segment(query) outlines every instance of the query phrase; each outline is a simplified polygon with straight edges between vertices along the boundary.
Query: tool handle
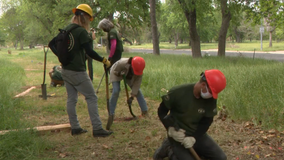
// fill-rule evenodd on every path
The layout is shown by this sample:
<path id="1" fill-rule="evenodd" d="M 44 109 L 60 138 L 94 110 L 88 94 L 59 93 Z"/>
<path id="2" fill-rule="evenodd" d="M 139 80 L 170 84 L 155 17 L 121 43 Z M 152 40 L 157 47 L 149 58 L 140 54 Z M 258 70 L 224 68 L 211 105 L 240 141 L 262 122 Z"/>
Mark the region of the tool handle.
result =
<path id="1" fill-rule="evenodd" d="M 49 47 L 48 46 L 44 46 L 43 50 L 44 48 L 44 71 L 43 80 L 43 84 L 45 84 L 46 68 L 46 58 Z"/>
<path id="2" fill-rule="evenodd" d="M 105 75 L 106 89 L 106 95 L 107 107 L 108 113 L 110 116 L 109 105 L 109 92 L 108 77 L 108 71 L 106 67 L 106 65 L 104 65 Z"/>
<path id="3" fill-rule="evenodd" d="M 190 148 L 189 149 L 191 153 L 194 157 L 196 160 L 201 160 L 201 159 L 192 147 Z"/>
<path id="4" fill-rule="evenodd" d="M 123 77 L 125 89 L 127 100 L 129 99 L 128 88 L 127 90 L 126 78 L 124 74 Z M 131 105 L 128 104 L 129 109 L 131 114 L 135 119 L 136 115 L 135 116 L 132 110 Z"/>

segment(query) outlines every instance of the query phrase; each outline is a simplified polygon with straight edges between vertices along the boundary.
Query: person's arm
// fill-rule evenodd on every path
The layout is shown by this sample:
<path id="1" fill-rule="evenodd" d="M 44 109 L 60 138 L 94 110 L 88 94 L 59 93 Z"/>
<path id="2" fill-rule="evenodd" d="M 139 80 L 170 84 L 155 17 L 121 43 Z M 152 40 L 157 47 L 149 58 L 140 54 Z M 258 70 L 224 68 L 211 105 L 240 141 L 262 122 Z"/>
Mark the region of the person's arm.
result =
<path id="1" fill-rule="evenodd" d="M 160 120 L 166 129 L 171 126 L 174 126 L 174 123 L 168 119 L 166 118 L 165 120 L 165 118 L 167 115 L 169 111 L 169 110 L 166 106 L 163 101 L 160 103 L 160 105 L 158 109 L 158 116 Z"/>
<path id="2" fill-rule="evenodd" d="M 110 52 L 109 58 L 112 58 L 114 54 L 116 49 L 117 41 L 116 39 L 111 39 L 110 42 L 111 43 Z"/>
<path id="3" fill-rule="evenodd" d="M 90 44 L 91 43 L 86 42 L 88 43 L 85 43 L 81 46 L 84 48 L 87 55 L 96 60 L 101 62 L 106 65 L 106 66 L 108 69 L 111 65 L 109 61 L 105 58 L 100 56 L 98 53 L 93 50 Z"/>
<path id="4" fill-rule="evenodd" d="M 196 139 L 200 138 L 200 137 L 206 133 L 213 121 L 213 117 L 203 117 L 200 121 L 196 131 L 194 132 L 192 136 Z"/>
<path id="5" fill-rule="evenodd" d="M 104 58 L 105 57 L 101 57 L 98 53 L 93 50 L 90 44 L 91 43 L 85 43 L 81 46 L 84 48 L 87 55 L 96 60 L 102 62 Z"/>

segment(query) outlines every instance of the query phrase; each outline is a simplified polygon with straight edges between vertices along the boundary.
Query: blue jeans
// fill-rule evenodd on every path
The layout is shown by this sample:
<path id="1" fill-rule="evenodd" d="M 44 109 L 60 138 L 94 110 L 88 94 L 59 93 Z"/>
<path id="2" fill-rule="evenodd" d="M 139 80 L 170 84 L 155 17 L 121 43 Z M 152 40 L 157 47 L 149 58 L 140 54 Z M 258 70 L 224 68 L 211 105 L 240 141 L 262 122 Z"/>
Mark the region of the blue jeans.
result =
<path id="1" fill-rule="evenodd" d="M 119 97 L 120 89 L 120 81 L 115 81 L 117 82 L 112 82 L 113 89 L 112 94 L 110 100 L 110 115 L 114 115 L 117 103 L 118 97 Z M 138 93 L 136 97 L 137 100 L 139 105 L 142 112 L 145 111 L 149 110 L 148 109 L 146 102 L 142 93 L 140 89 L 139 89 Z"/>

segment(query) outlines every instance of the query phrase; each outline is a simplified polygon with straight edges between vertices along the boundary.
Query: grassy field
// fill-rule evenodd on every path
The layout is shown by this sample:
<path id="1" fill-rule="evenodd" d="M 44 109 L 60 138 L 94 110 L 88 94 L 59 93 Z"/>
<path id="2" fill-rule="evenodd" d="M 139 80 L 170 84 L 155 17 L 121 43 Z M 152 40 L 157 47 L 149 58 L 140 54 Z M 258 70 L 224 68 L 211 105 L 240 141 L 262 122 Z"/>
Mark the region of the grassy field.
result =
<path id="1" fill-rule="evenodd" d="M 150 160 L 155 150 L 166 136 L 165 130 L 157 117 L 157 108 L 160 102 L 160 96 L 173 86 L 185 83 L 196 83 L 199 79 L 199 75 L 202 71 L 213 68 L 220 69 L 225 75 L 227 79 L 227 88 L 219 95 L 218 106 L 219 110 L 226 106 L 230 119 L 240 123 L 249 122 L 266 130 L 273 129 L 284 131 L 284 100 L 283 81 L 284 64 L 277 62 L 258 59 L 247 59 L 240 57 L 205 57 L 201 59 L 193 59 L 189 56 L 183 55 L 166 55 L 154 56 L 150 54 L 139 54 L 146 62 L 146 67 L 141 88 L 148 104 L 150 117 L 145 119 L 140 119 L 136 121 L 124 121 L 124 117 L 130 117 L 123 88 L 121 92 L 116 111 L 116 119 L 112 127 L 114 134 L 107 138 L 92 138 L 92 130 L 84 97 L 80 95 L 78 100 L 77 109 L 78 118 L 82 127 L 88 129 L 88 133 L 78 136 L 71 136 L 69 132 L 50 133 L 40 136 L 31 131 L 21 130 L 0 136 L 0 159 L 13 159 L 17 160 L 28 159 L 39 159 L 49 160 L 58 159 L 83 160 L 87 159 L 106 160 Z M 0 54 L 0 88 L 0 130 L 17 129 L 24 129 L 29 127 L 69 123 L 65 107 L 67 95 L 64 87 L 47 87 L 48 95 L 54 95 L 46 100 L 40 99 L 41 91 L 40 86 L 43 82 L 43 49 L 23 50 L 12 50 L 12 54 L 7 54 L 7 49 L 1 49 Z M 242 134 L 236 129 L 230 133 L 222 121 L 211 126 L 210 132 L 228 155 L 228 159 L 234 159 L 247 156 L 247 151 L 235 149 L 235 145 L 228 145 L 228 137 L 233 141 L 235 132 Z M 104 127 L 106 124 L 107 118 L 105 85 L 103 81 L 98 94 L 99 113 Z M 94 80 L 93 85 L 96 90 L 103 73 L 102 63 L 94 62 Z M 47 57 L 47 71 L 59 63 L 57 59 L 49 50 Z M 32 86 L 37 87 L 28 94 L 19 98 L 12 98 Z M 137 102 L 134 100 L 133 111 L 136 115 L 141 115 Z M 123 58 L 137 55 L 138 53 L 124 53 Z M 50 84 L 50 79 L 46 73 L 46 85 Z M 102 56 L 106 56 L 102 50 L 97 50 Z M 236 142 L 240 141 L 240 137 L 237 133 Z M 231 123 L 227 126 L 235 126 Z"/>
<path id="2" fill-rule="evenodd" d="M 227 42 L 226 46 L 226 50 L 228 51 L 232 50 L 233 51 L 261 51 L 261 45 L 260 41 L 256 41 L 248 42 L 250 41 L 246 41 L 242 43 L 239 43 Z M 283 41 L 279 42 L 273 41 L 272 46 L 273 47 L 269 47 L 269 41 L 263 41 L 263 47 L 262 51 L 266 52 L 271 51 L 284 51 L 284 43 Z M 174 42 L 170 43 L 166 42 L 161 42 L 160 45 L 160 49 L 190 49 L 189 45 L 187 43 L 179 44 L 176 48 Z M 205 50 L 216 49 L 218 48 L 218 43 L 201 43 L 201 50 Z M 146 49 L 153 48 L 153 44 L 151 43 L 145 43 L 141 45 L 131 45 L 131 46 L 128 44 L 124 45 L 130 48 L 144 48 Z"/>

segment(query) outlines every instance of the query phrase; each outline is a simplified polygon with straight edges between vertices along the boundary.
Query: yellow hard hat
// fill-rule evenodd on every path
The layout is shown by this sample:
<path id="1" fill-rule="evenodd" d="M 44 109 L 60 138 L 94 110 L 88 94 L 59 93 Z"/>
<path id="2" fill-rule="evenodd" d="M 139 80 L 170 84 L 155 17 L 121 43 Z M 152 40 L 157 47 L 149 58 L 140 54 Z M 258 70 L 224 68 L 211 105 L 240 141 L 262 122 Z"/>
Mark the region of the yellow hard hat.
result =
<path id="1" fill-rule="evenodd" d="M 75 15 L 76 10 L 81 10 L 85 12 L 91 17 L 90 20 L 91 21 L 93 21 L 93 12 L 91 7 L 87 4 L 81 4 L 79 5 L 75 8 L 72 9 L 72 11 Z"/>

